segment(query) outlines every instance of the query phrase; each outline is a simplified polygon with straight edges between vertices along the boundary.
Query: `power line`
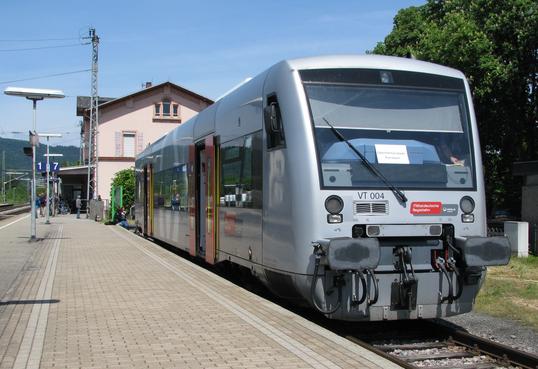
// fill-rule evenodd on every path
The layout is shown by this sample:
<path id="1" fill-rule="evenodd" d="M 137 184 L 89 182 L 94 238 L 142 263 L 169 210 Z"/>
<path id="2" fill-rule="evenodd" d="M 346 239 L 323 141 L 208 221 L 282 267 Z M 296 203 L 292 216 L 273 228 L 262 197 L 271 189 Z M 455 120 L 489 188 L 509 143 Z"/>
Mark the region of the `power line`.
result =
<path id="1" fill-rule="evenodd" d="M 0 39 L 0 42 L 36 42 L 55 41 L 60 41 L 77 40 L 81 38 L 77 37 L 72 37 L 70 38 L 55 38 L 35 39 Z"/>
<path id="2" fill-rule="evenodd" d="M 32 77 L 22 79 L 6 81 L 0 81 L 0 84 L 7 84 L 17 82 L 33 80 L 48 78 L 66 75 L 81 73 L 91 71 L 91 69 L 85 69 L 83 70 L 73 71 L 61 73 L 47 75 Z"/>
<path id="3" fill-rule="evenodd" d="M 45 127 L 49 130 L 54 129 L 55 133 L 70 134 L 78 134 L 81 132 L 79 131 L 71 131 L 73 130 L 67 131 L 62 131 L 57 127 Z M 28 133 L 28 131 L 8 131 L 2 130 L 1 132 L 0 130 L 0 135 L 3 134 L 23 134 L 27 135 Z M 63 126 L 64 128 L 65 130 L 65 126 Z"/>
<path id="4" fill-rule="evenodd" d="M 87 45 L 84 43 L 77 43 L 75 44 L 60 45 L 50 46 L 45 46 L 37 47 L 25 48 L 5 49 L 0 49 L 0 52 L 11 52 L 24 51 L 39 50 L 46 49 L 63 48 L 80 46 Z"/>

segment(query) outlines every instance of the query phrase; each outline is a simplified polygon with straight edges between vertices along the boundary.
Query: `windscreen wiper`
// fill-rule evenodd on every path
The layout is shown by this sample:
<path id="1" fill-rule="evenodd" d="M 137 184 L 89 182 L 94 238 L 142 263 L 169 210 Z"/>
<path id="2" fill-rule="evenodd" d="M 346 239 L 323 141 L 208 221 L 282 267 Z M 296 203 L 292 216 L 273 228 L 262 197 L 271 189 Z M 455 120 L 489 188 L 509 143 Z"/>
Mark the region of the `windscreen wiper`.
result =
<path id="1" fill-rule="evenodd" d="M 393 193 L 398 200 L 402 203 L 405 204 L 408 200 L 404 193 L 389 181 L 377 168 L 373 166 L 371 162 L 358 150 L 332 125 L 324 116 L 323 119 L 331 129 L 334 134 L 338 139 L 340 141 L 346 143 L 349 148 L 358 156 L 371 173 L 378 177 Z"/>

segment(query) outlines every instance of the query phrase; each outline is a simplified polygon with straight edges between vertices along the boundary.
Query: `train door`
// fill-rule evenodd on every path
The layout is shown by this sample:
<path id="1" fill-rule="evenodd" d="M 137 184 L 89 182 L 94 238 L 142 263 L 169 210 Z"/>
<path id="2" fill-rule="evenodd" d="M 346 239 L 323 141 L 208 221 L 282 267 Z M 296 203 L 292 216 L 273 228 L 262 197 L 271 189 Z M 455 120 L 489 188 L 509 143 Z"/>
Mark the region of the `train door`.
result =
<path id="1" fill-rule="evenodd" d="M 189 241 L 189 254 L 196 257 L 197 251 L 197 222 L 196 218 L 198 211 L 197 197 L 198 187 L 197 181 L 198 171 L 196 168 L 197 162 L 197 152 L 195 144 L 189 146 L 188 180 L 188 217 L 189 235 L 188 233 Z"/>
<path id="2" fill-rule="evenodd" d="M 215 136 L 210 136 L 205 139 L 205 147 L 204 151 L 205 155 L 206 171 L 206 181 L 205 188 L 207 196 L 205 196 L 206 206 L 206 211 L 205 232 L 204 239 L 206 247 L 205 248 L 205 259 L 207 263 L 214 264 L 216 256 L 218 227 L 215 225 L 218 218 L 217 212 L 218 208 L 217 203 L 218 199 L 217 188 L 217 175 L 218 171 L 215 143 Z"/>
<path id="3" fill-rule="evenodd" d="M 195 245 L 191 245 L 191 253 L 205 259 L 208 263 L 213 264 L 215 261 L 217 245 L 216 225 L 217 213 L 217 206 L 216 202 L 217 198 L 216 189 L 217 171 L 215 149 L 215 137 L 209 136 L 203 141 L 198 143 L 195 147 L 195 162 L 194 167 L 195 171 L 194 176 L 195 182 L 194 201 L 195 205 L 194 218 L 196 221 L 196 226 L 191 228 L 196 234 L 196 240 Z"/>
<path id="4" fill-rule="evenodd" d="M 148 230 L 148 215 L 149 211 L 148 192 L 148 175 L 147 166 L 143 166 L 143 193 L 144 191 L 143 200 L 143 230 L 144 234 L 147 234 Z"/>
<path id="5" fill-rule="evenodd" d="M 198 204 L 197 221 L 198 226 L 197 229 L 198 241 L 197 246 L 197 255 L 205 258 L 206 252 L 206 231 L 208 223 L 206 215 L 208 204 L 208 196 L 207 192 L 208 182 L 208 167 L 209 163 L 207 159 L 206 150 L 205 146 L 200 146 L 198 153 L 198 168 L 197 166 L 198 174 L 198 181 L 197 185 L 198 189 L 197 194 L 198 196 L 197 200 Z"/>
<path id="6" fill-rule="evenodd" d="M 144 231 L 147 236 L 153 236 L 153 206 L 154 208 L 153 199 L 153 168 L 151 164 L 147 164 L 149 165 L 144 166 L 144 187 L 145 191 L 144 202 Z"/>

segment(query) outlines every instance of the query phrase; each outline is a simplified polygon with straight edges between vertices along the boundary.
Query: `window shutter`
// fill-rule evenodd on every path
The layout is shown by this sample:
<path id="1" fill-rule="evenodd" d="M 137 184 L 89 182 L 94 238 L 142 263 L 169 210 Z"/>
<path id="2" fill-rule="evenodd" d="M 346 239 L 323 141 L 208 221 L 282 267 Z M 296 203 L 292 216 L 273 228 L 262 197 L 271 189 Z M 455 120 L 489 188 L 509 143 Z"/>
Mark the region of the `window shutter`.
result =
<path id="1" fill-rule="evenodd" d="M 122 133 L 120 132 L 115 132 L 115 156 L 117 157 L 121 157 L 122 155 Z"/>
<path id="2" fill-rule="evenodd" d="M 137 142 L 136 151 L 137 154 L 142 152 L 143 150 L 143 132 L 137 132 L 136 137 Z"/>

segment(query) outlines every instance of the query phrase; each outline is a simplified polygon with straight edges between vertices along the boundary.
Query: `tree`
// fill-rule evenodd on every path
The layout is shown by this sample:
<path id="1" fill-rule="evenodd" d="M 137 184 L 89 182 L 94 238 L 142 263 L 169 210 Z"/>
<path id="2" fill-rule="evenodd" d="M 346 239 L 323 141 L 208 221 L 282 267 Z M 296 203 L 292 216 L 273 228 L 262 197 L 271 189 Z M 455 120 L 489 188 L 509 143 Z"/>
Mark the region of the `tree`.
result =
<path id="1" fill-rule="evenodd" d="M 112 181 L 111 186 L 111 192 L 110 196 L 113 197 L 112 187 L 123 186 L 123 195 L 122 200 L 124 209 L 128 210 L 134 204 L 135 194 L 135 171 L 133 167 L 126 169 L 122 170 L 116 173 Z"/>
<path id="2" fill-rule="evenodd" d="M 538 3 L 534 0 L 429 0 L 424 6 L 401 9 L 395 17 L 393 31 L 373 49 L 373 53 L 400 56 L 413 56 L 419 59 L 449 66 L 461 70 L 467 77 L 471 86 L 479 128 L 486 176 L 486 191 L 489 208 L 501 207 L 510 209 L 516 213 L 520 211 L 521 180 L 511 174 L 512 162 L 517 161 L 536 160 L 538 156 L 538 106 L 537 96 L 538 78 Z"/>

